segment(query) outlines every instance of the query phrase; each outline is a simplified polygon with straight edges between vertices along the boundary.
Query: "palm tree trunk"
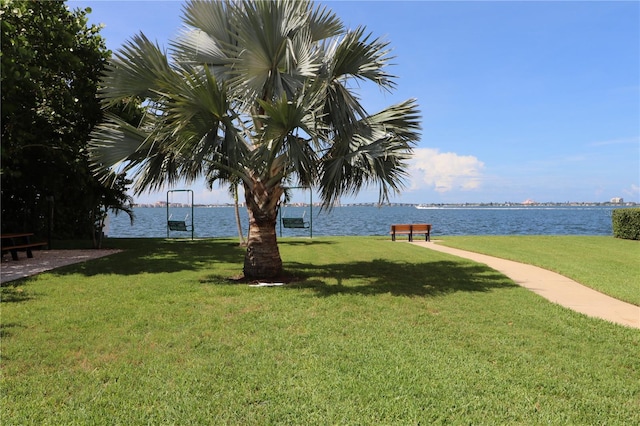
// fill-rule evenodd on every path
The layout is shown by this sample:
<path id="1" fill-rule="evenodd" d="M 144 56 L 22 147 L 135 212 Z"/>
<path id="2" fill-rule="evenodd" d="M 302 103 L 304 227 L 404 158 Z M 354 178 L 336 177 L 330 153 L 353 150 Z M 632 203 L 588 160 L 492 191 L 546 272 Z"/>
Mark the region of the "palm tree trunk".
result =
<path id="1" fill-rule="evenodd" d="M 232 188 L 234 201 L 234 209 L 237 228 L 239 239 L 239 246 L 246 246 L 246 244 L 242 228 L 242 224 L 239 211 L 238 183 L 235 183 Z"/>
<path id="2" fill-rule="evenodd" d="M 260 181 L 255 181 L 250 189 L 245 183 L 245 195 L 249 217 L 249 234 L 244 264 L 244 277 L 250 279 L 272 279 L 282 274 L 282 262 L 278 248 L 276 231 L 277 211 L 282 190 L 279 186 L 272 188 L 266 188 Z"/>

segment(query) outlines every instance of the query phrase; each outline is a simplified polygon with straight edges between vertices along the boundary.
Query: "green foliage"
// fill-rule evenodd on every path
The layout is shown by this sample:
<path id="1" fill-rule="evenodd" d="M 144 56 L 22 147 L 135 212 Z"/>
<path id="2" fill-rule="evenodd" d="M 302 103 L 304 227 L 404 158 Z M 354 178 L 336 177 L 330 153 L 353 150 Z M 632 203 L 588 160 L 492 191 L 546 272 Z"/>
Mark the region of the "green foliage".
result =
<path id="1" fill-rule="evenodd" d="M 10 425 L 217 424 L 230 425 L 317 424 L 412 425 L 423 424 L 594 425 L 639 425 L 640 332 L 632 329 L 589 318 L 544 300 L 485 266 L 407 244 L 376 238 L 282 239 L 281 246 L 289 273 L 301 279 L 284 287 L 254 288 L 227 279 L 238 273 L 243 250 L 232 240 L 180 241 L 152 240 L 117 240 L 109 243 L 126 251 L 110 257 L 68 267 L 2 287 L 2 362 L 0 423 Z"/>
<path id="2" fill-rule="evenodd" d="M 640 240 L 640 208 L 635 208 L 631 209 L 615 209 L 612 213 L 612 219 L 613 233 L 614 237 L 618 238 L 634 240 Z"/>
<path id="3" fill-rule="evenodd" d="M 120 187 L 107 188 L 91 174 L 86 147 L 89 133 L 102 116 L 101 106 L 96 98 L 98 83 L 110 53 L 99 33 L 100 27 L 88 26 L 86 16 L 90 9 L 70 11 L 62 1 L 3 1 L 0 5 L 2 54 L 1 58 L 2 76 L 2 231 L 29 230 L 42 235 L 47 232 L 53 207 L 53 236 L 59 238 L 78 237 L 89 238 L 93 233 L 96 217 L 103 208 L 123 207 L 119 203 L 127 201 L 122 178 Z"/>

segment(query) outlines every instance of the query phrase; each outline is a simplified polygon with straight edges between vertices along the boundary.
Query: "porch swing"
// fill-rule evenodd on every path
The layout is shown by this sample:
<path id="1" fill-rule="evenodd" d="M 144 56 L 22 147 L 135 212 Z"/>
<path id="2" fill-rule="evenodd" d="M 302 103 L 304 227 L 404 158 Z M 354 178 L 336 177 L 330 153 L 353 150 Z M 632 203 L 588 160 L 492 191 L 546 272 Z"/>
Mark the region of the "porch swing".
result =
<path id="1" fill-rule="evenodd" d="M 309 222 L 304 220 L 304 217 L 307 211 L 304 211 L 302 217 L 282 217 L 282 224 L 284 228 L 300 228 L 304 229 L 310 227 Z"/>
<path id="2" fill-rule="evenodd" d="M 309 229 L 309 235 L 312 239 L 312 211 L 313 207 L 312 196 L 312 189 L 305 187 L 287 187 L 286 190 L 295 189 L 305 189 L 309 190 L 310 194 L 310 200 L 309 205 L 310 213 L 309 220 L 305 220 L 306 210 L 303 212 L 302 216 L 286 216 L 286 211 L 284 212 L 282 211 L 286 209 L 286 204 L 283 203 L 284 209 L 281 209 L 280 213 L 281 217 L 280 224 L 280 236 L 282 236 L 282 227 L 289 229 Z"/>
<path id="3" fill-rule="evenodd" d="M 194 240 L 194 224 L 193 220 L 194 204 L 194 196 L 192 190 L 187 189 L 185 190 L 171 190 L 167 191 L 167 200 L 166 204 L 167 210 L 167 238 L 170 238 L 170 231 L 185 232 L 191 232 L 191 239 Z M 170 195 L 176 192 L 183 192 L 187 193 L 187 203 L 182 204 L 190 206 L 191 214 L 187 213 L 184 220 L 178 220 L 172 219 L 173 214 L 170 214 L 171 202 Z"/>

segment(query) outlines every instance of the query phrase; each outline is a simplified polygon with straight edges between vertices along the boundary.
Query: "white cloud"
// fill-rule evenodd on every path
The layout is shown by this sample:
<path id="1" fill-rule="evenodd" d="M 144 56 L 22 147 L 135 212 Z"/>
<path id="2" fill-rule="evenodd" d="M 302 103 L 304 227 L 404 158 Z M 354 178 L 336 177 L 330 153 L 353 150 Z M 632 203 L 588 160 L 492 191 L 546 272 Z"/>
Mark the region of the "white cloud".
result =
<path id="1" fill-rule="evenodd" d="M 441 193 L 457 190 L 468 191 L 478 189 L 481 185 L 484 163 L 473 156 L 462 156 L 452 152 L 441 153 L 438 149 L 428 148 L 418 148 L 414 150 L 414 155 L 410 162 L 409 172 L 411 176 L 411 191 L 427 187 Z"/>

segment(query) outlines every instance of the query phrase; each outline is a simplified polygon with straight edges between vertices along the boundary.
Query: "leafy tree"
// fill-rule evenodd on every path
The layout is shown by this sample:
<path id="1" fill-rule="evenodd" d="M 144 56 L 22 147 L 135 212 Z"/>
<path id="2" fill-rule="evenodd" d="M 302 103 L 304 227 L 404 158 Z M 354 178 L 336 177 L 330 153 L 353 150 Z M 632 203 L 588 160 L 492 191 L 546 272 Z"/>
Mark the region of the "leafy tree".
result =
<path id="1" fill-rule="evenodd" d="M 104 209 L 127 209 L 126 181 L 124 177 L 114 178 L 118 185 L 111 187 L 106 186 L 92 174 L 89 164 L 87 144 L 91 130 L 102 117 L 101 105 L 96 96 L 98 84 L 110 54 L 99 34 L 100 27 L 86 25 L 89 9 L 70 11 L 62 1 L 50 1 L 0 0 L 1 33 L 2 117 L 1 153 L 2 157 L 2 230 L 30 230 L 43 235 L 50 225 L 51 208 L 55 208 L 53 216 L 53 237 L 58 238 L 89 238 Z"/>
<path id="2" fill-rule="evenodd" d="M 381 203 L 400 189 L 406 174 L 406 160 L 419 136 L 419 115 L 415 100 L 408 100 L 373 114 L 367 113 L 354 90 L 359 83 L 370 82 L 389 92 L 395 88 L 394 76 L 385 71 L 391 58 L 388 43 L 367 35 L 363 27 L 346 32 L 339 18 L 331 11 L 307 1 L 192 1 L 185 5 L 183 19 L 189 29 L 170 45 L 170 57 L 143 34 L 135 35 L 116 55 L 103 82 L 102 97 L 107 105 L 133 97 L 141 98 L 149 108 L 140 126 L 132 126 L 111 115 L 93 135 L 93 153 L 97 172 L 111 166 L 134 173 L 134 187 L 137 192 L 156 189 L 183 179 L 192 180 L 202 176 L 209 182 L 242 183 L 249 216 L 249 234 L 243 272 L 247 278 L 274 278 L 283 271 L 276 237 L 277 212 L 286 185 L 318 187 L 324 208 L 329 208 L 343 195 L 352 194 L 369 185 L 379 186 Z"/>

